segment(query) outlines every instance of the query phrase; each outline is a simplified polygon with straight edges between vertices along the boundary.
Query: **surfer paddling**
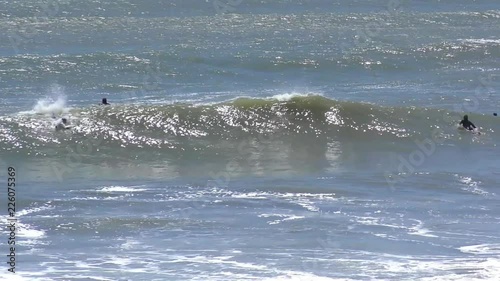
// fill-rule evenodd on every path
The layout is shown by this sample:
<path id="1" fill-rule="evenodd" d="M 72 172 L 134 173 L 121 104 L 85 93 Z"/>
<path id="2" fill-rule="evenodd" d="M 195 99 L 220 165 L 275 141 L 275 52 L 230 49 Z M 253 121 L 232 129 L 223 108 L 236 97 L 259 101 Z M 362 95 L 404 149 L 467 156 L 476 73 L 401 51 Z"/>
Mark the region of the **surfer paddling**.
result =
<path id="1" fill-rule="evenodd" d="M 476 127 L 472 122 L 468 120 L 468 115 L 464 115 L 463 120 L 460 121 L 459 125 L 462 125 L 463 127 L 464 128 L 471 131 L 475 129 L 476 129 Z"/>
<path id="2" fill-rule="evenodd" d="M 107 102 L 107 98 L 102 98 L 102 102 L 101 105 L 111 105 Z"/>

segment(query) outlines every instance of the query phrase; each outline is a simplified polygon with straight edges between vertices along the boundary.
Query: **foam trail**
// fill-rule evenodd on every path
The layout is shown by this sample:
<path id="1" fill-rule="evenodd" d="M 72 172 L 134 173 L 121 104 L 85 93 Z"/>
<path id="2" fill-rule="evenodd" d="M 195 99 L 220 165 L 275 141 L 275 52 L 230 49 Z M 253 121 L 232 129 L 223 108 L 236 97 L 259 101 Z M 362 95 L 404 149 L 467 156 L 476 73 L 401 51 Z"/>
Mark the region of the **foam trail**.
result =
<path id="1" fill-rule="evenodd" d="M 66 98 L 63 96 L 59 96 L 55 101 L 52 99 L 45 98 L 41 100 L 37 101 L 37 103 L 33 108 L 33 112 L 37 114 L 52 114 L 59 115 L 64 113 L 67 112 L 66 105 Z"/>
<path id="2" fill-rule="evenodd" d="M 50 94 L 46 97 L 37 101 L 36 105 L 33 108 L 31 113 L 40 114 L 51 114 L 52 116 L 56 115 L 60 115 L 69 111 L 66 107 L 66 96 L 62 87 L 58 85 L 52 85 L 49 91 Z"/>
<path id="3" fill-rule="evenodd" d="M 317 96 L 321 96 L 320 94 L 316 93 L 299 93 L 294 92 L 290 93 L 278 94 L 271 97 L 270 99 L 273 99 L 282 102 L 291 100 L 293 98 L 300 97 Z"/>

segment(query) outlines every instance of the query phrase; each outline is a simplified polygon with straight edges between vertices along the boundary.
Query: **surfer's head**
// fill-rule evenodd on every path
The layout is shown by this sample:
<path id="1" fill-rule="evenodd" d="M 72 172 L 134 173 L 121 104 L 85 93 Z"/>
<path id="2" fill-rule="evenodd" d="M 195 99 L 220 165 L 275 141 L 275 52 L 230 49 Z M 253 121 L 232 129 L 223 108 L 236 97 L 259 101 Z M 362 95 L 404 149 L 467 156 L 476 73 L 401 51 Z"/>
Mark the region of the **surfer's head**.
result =
<path id="1" fill-rule="evenodd" d="M 107 98 L 102 98 L 102 104 L 109 104 L 107 102 Z"/>
<path id="2" fill-rule="evenodd" d="M 67 119 L 65 118 L 63 118 L 61 119 L 63 124 L 66 124 L 67 123 Z"/>
<path id="3" fill-rule="evenodd" d="M 463 119 L 466 120 L 468 120 L 468 115 L 464 115 Z"/>

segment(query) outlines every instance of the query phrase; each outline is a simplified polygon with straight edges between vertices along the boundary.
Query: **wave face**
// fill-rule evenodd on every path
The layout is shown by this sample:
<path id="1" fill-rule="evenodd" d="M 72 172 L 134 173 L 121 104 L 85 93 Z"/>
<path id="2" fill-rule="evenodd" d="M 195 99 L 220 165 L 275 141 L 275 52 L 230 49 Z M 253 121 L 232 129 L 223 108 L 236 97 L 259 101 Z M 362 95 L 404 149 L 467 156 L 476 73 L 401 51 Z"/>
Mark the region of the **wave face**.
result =
<path id="1" fill-rule="evenodd" d="M 496 145 L 494 140 L 498 138 L 498 133 L 494 131 L 495 117 L 471 115 L 471 119 L 483 128 L 483 134 L 478 136 L 456 129 L 461 116 L 450 111 L 413 107 L 385 107 L 363 103 L 335 101 L 321 96 L 279 96 L 269 99 L 239 98 L 231 101 L 209 105 L 176 104 L 166 105 L 143 105 L 131 104 L 111 106 L 96 106 L 70 109 L 59 107 L 60 101 L 50 104 L 39 103 L 32 112 L 0 117 L 0 151 L 10 157 L 33 158 L 45 161 L 63 161 L 70 155 L 77 155 L 82 163 L 98 165 L 105 159 L 126 162 L 154 163 L 164 161 L 172 161 L 189 166 L 214 163 L 222 165 L 234 159 L 245 161 L 252 158 L 264 167 L 300 164 L 304 161 L 313 166 L 319 163 L 330 165 L 332 160 L 365 163 L 369 157 L 380 153 L 406 153 L 416 149 L 415 143 L 430 139 L 437 144 L 458 145 L 466 141 L 485 146 Z M 53 114 L 69 118 L 73 129 L 63 132 L 55 132 Z"/>

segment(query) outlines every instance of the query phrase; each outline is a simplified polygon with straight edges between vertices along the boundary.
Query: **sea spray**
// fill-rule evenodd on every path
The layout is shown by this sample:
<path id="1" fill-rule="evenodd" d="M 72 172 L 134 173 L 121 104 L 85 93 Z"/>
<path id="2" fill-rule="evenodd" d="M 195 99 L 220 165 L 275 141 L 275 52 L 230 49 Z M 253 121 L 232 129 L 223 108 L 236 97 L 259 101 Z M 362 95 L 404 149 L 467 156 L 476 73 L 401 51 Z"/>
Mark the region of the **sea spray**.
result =
<path id="1" fill-rule="evenodd" d="M 66 108 L 66 99 L 64 96 L 60 96 L 55 99 L 55 100 L 51 98 L 45 98 L 37 101 L 36 105 L 33 108 L 33 112 L 37 114 L 49 114 L 57 116 L 68 112 L 68 108 Z"/>

